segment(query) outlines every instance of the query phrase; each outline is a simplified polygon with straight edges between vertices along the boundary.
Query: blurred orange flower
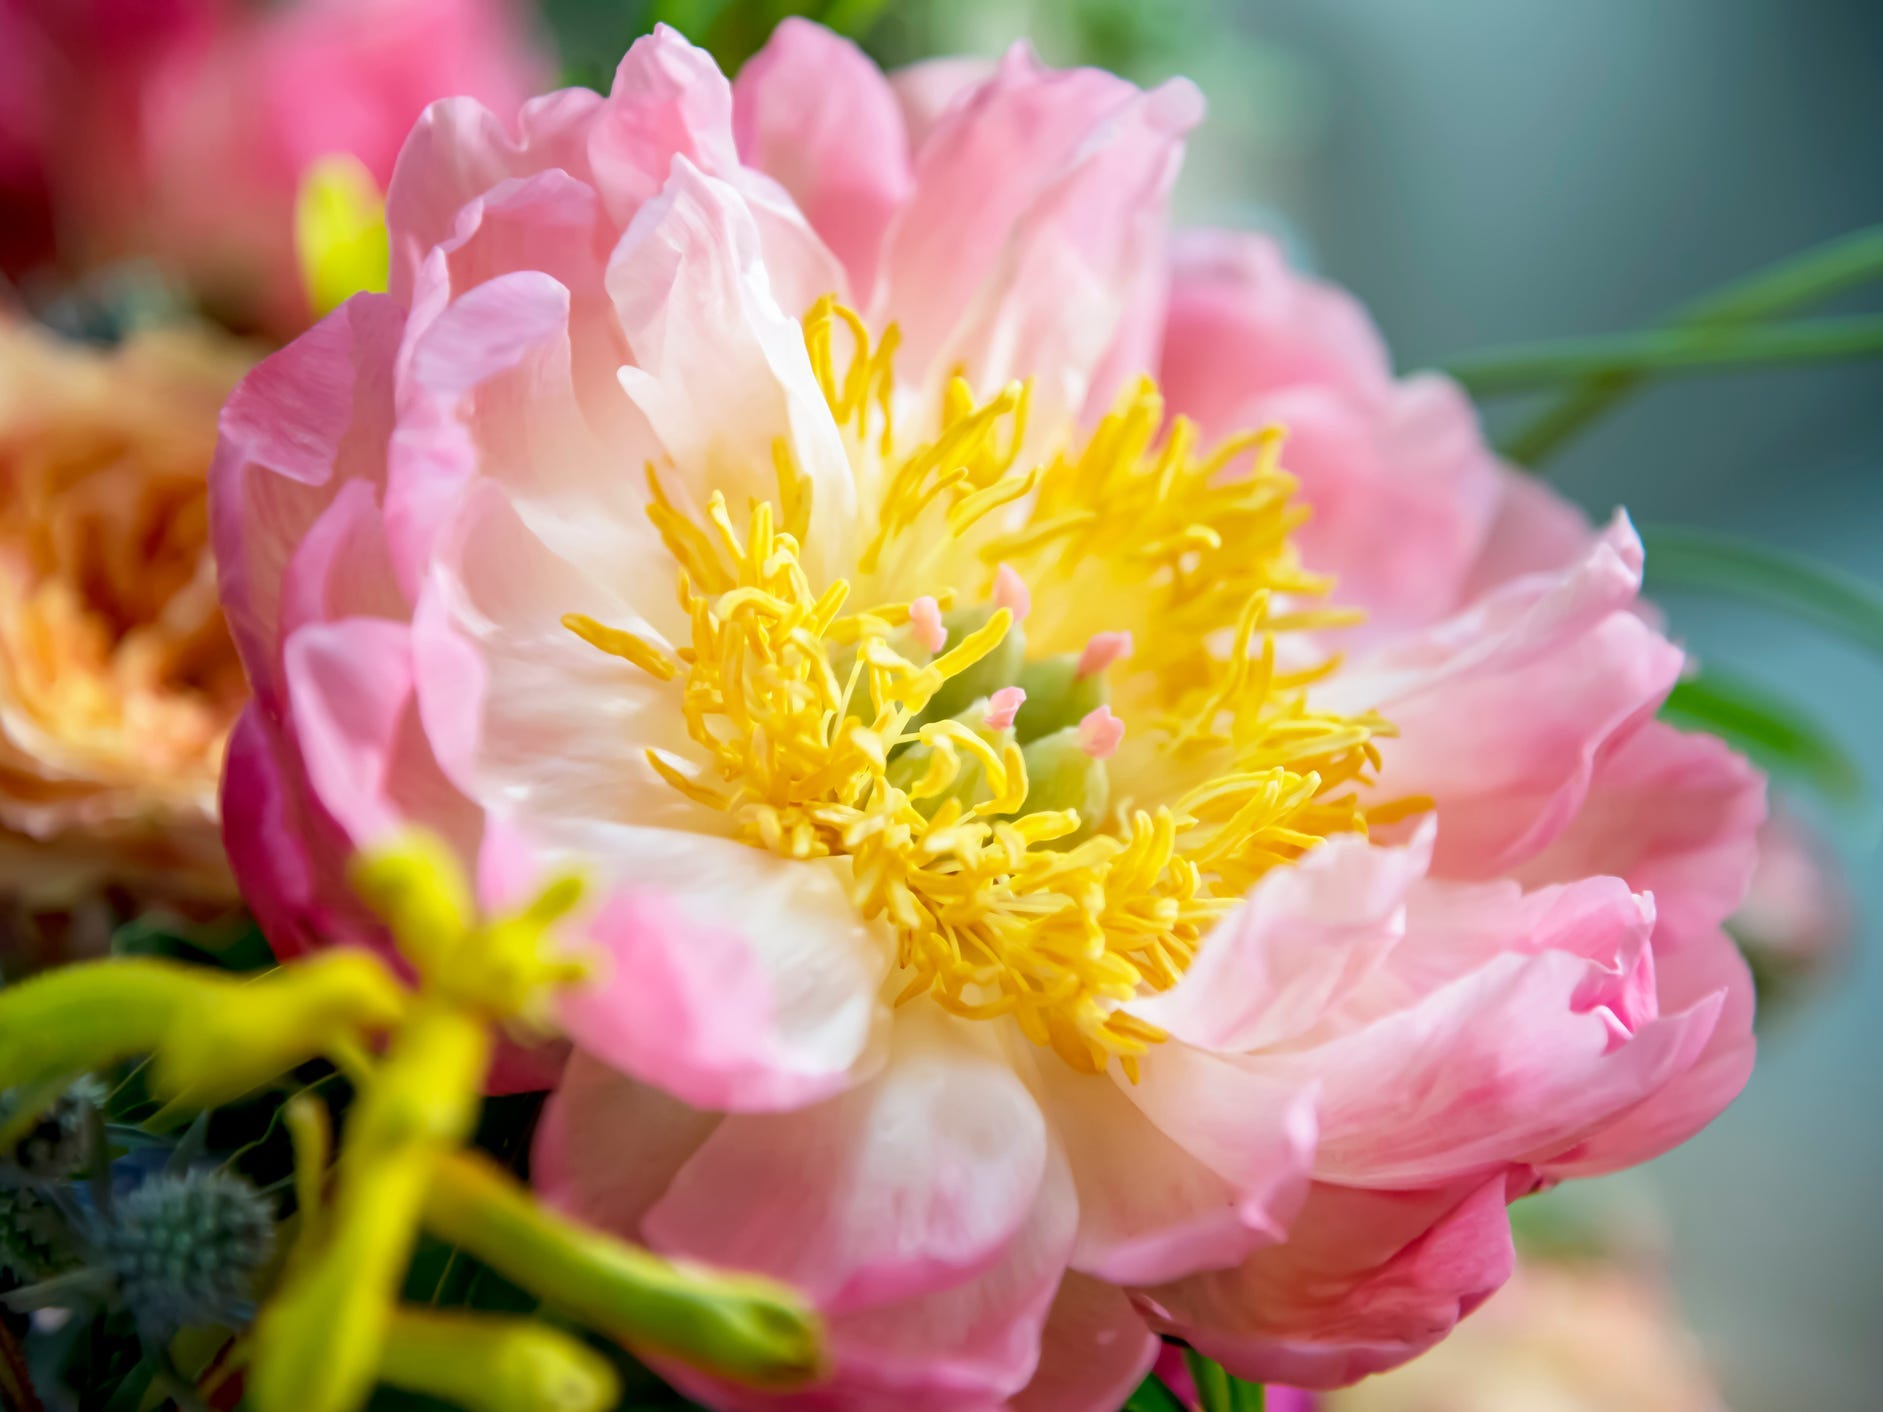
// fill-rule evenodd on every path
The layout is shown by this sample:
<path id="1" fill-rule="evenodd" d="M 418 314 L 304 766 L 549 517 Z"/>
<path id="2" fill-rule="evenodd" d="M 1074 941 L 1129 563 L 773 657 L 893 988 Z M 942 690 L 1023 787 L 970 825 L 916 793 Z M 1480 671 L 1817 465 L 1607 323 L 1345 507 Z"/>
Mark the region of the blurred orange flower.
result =
<path id="1" fill-rule="evenodd" d="M 1510 1282 L 1445 1342 L 1409 1365 L 1321 1399 L 1321 1412 L 1638 1412 L 1724 1412 L 1724 1406 L 1697 1347 L 1658 1279 L 1629 1265 L 1587 1261 L 1530 1261 L 1522 1261 Z"/>
<path id="2" fill-rule="evenodd" d="M 145 334 L 110 352 L 71 344 L 25 322 L 0 319 L 0 889 L 53 903 L 103 881 L 159 886 L 167 894 L 203 897 L 233 895 L 216 825 L 216 787 L 227 732 L 246 695 L 244 679 L 220 614 L 207 535 L 206 479 L 221 401 L 252 359 L 243 345 L 201 332 Z"/>

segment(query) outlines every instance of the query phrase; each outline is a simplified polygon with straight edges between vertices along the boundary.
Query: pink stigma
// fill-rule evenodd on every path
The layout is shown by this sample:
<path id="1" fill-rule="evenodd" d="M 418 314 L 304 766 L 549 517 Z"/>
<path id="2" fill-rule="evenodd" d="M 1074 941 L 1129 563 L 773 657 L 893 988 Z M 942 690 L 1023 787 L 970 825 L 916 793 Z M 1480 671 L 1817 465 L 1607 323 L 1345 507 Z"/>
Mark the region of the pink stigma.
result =
<path id="1" fill-rule="evenodd" d="M 1098 633 L 1091 638 L 1080 656 L 1076 670 L 1077 677 L 1084 678 L 1100 674 L 1116 662 L 1129 657 L 1134 647 L 1132 634 L 1128 631 Z"/>
<path id="2" fill-rule="evenodd" d="M 996 607 L 1006 608 L 1010 611 L 1015 622 L 1024 621 L 1030 610 L 1031 602 L 1030 591 L 1022 578 L 1010 565 L 1002 563 L 997 570 L 993 591 L 993 599 Z"/>
<path id="3" fill-rule="evenodd" d="M 910 605 L 909 612 L 910 624 L 916 638 L 931 654 L 940 653 L 947 640 L 947 630 L 943 622 L 938 602 L 933 596 L 924 595 L 915 599 Z"/>
<path id="4" fill-rule="evenodd" d="M 1025 690 L 1016 686 L 1008 686 L 996 690 L 989 698 L 983 724 L 990 730 L 1003 731 L 1011 727 L 1018 711 L 1026 698 Z"/>
<path id="5" fill-rule="evenodd" d="M 1125 723 L 1114 715 L 1108 705 L 1101 705 L 1086 715 L 1080 722 L 1078 727 L 1081 747 L 1089 757 L 1099 760 L 1108 759 L 1115 753 L 1125 734 Z"/>

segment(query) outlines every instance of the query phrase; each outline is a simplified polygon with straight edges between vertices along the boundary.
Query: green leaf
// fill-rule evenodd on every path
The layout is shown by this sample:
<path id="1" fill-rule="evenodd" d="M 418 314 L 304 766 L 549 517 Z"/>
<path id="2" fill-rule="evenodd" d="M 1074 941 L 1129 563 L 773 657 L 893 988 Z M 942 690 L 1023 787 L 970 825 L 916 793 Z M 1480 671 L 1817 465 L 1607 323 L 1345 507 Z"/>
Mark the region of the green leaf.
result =
<path id="1" fill-rule="evenodd" d="M 1219 1364 L 1191 1349 L 1185 1349 L 1184 1357 L 1197 1388 L 1198 1399 L 1202 1412 L 1262 1412 L 1266 1402 L 1264 1386 L 1234 1377 Z"/>
<path id="2" fill-rule="evenodd" d="M 1669 321 L 1677 325 L 1723 326 L 1772 319 L 1883 277 L 1883 229 L 1882 225 L 1862 229 L 1771 265 L 1683 308 Z M 1647 381 L 1643 373 L 1626 371 L 1589 379 L 1551 404 L 1502 444 L 1499 452 L 1520 465 L 1536 468 Z"/>
<path id="3" fill-rule="evenodd" d="M 1810 785 L 1835 802 L 1850 804 L 1863 795 L 1863 780 L 1858 767 L 1833 735 L 1793 704 L 1744 679 L 1711 667 L 1676 684 L 1663 706 L 1662 715 L 1673 724 L 1718 735 L 1769 772 Z"/>
<path id="4" fill-rule="evenodd" d="M 1184 1406 L 1174 1393 L 1155 1375 L 1147 1375 L 1125 1404 L 1125 1412 L 1186 1412 Z"/>
<path id="5" fill-rule="evenodd" d="M 1651 588 L 1676 587 L 1725 594 L 1814 623 L 1883 659 L 1883 587 L 1856 575 L 1808 557 L 1728 535 L 1692 528 L 1644 528 L 1640 533 L 1647 552 L 1647 579 Z"/>
<path id="6" fill-rule="evenodd" d="M 1664 375 L 1883 357 L 1883 316 L 1863 315 L 1748 326 L 1684 327 L 1518 345 L 1467 356 L 1451 363 L 1445 370 L 1476 397 L 1526 391 L 1584 379 L 1653 374 Z"/>

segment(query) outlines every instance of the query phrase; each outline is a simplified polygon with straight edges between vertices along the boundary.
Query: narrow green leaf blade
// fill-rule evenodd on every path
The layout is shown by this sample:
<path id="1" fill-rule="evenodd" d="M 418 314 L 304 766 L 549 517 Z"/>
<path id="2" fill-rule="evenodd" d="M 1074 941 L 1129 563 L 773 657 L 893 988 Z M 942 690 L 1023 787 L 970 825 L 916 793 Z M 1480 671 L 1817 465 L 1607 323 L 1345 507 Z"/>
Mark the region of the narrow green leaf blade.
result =
<path id="1" fill-rule="evenodd" d="M 1650 527 L 1640 531 L 1647 554 L 1647 579 L 1650 590 L 1668 587 L 1693 589 L 1732 596 L 1810 622 L 1883 659 L 1883 586 L 1812 558 L 1726 534 L 1685 527 Z"/>
<path id="2" fill-rule="evenodd" d="M 1860 769 L 1832 733 L 1792 703 L 1743 678 L 1711 667 L 1676 684 L 1663 707 L 1661 715 L 1675 725 L 1718 735 L 1770 773 L 1813 787 L 1835 803 L 1848 804 L 1862 796 L 1864 783 Z"/>
<path id="3" fill-rule="evenodd" d="M 1770 265 L 1679 310 L 1669 321 L 1677 325 L 1729 325 L 1776 318 L 1883 277 L 1883 224 L 1861 229 Z M 1647 381 L 1643 372 L 1609 374 L 1587 380 L 1549 405 L 1499 446 L 1500 452 L 1514 463 L 1535 469 Z"/>
<path id="4" fill-rule="evenodd" d="M 1518 345 L 1465 356 L 1444 369 L 1473 395 L 1478 397 L 1527 391 L 1585 379 L 1652 374 L 1669 375 L 1883 357 L 1883 316 L 1861 315 L 1748 326 L 1709 326 L 1683 327 Z"/>

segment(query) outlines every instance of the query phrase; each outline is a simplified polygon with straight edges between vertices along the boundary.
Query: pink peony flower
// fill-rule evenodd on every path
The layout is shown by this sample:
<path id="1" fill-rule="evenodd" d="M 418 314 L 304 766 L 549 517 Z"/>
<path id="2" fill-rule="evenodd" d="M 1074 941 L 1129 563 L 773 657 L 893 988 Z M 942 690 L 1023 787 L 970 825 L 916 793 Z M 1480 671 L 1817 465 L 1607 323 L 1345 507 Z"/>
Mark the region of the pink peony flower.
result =
<path id="1" fill-rule="evenodd" d="M 1435 1342 L 1510 1272 L 1506 1203 L 1546 1182 L 1637 1163 L 1698 1131 L 1741 1087 L 1752 1059 L 1747 973 L 1719 928 L 1749 872 L 1763 786 L 1724 746 L 1653 722 L 1682 661 L 1637 603 L 1642 552 L 1625 518 L 1600 531 L 1485 452 L 1464 398 L 1441 379 L 1398 380 L 1362 311 L 1246 236 L 1169 236 L 1164 205 L 1198 96 L 1181 81 L 1146 93 L 1103 72 L 1045 70 L 1023 48 L 961 90 L 904 96 L 855 49 L 808 23 L 786 23 L 733 87 L 671 30 L 635 45 L 609 93 L 557 92 L 501 118 L 468 101 L 434 105 L 406 145 L 389 193 L 392 293 L 356 299 L 255 371 L 226 408 L 212 504 L 225 603 L 257 697 L 234 734 L 223 802 L 233 863 L 280 951 L 371 938 L 340 880 L 348 850 L 413 822 L 445 836 L 501 895 L 552 862 L 586 865 L 609 896 L 588 924 L 611 969 L 561 1017 L 575 1047 L 541 1129 L 535 1178 L 564 1207 L 667 1252 L 766 1271 L 805 1287 L 827 1312 L 835 1371 L 811 1407 L 1116 1407 L 1171 1332 L 1251 1378 L 1327 1387 L 1400 1362 Z M 725 1407 L 770 1401 L 675 1371 L 692 1393 Z"/>
<path id="2" fill-rule="evenodd" d="M 550 64 L 529 41 L 515 0 L 294 0 L 265 7 L 215 0 L 0 0 L 0 197 L 9 211 L 47 203 L 60 256 L 69 266 L 129 255 L 156 255 L 190 277 L 214 299 L 290 334 L 308 321 L 292 246 L 294 197 L 308 164 L 330 153 L 354 154 L 383 185 L 409 128 L 429 101 L 462 92 L 511 110 L 546 76 Z M 18 268 L 46 250 L 4 251 Z"/>

